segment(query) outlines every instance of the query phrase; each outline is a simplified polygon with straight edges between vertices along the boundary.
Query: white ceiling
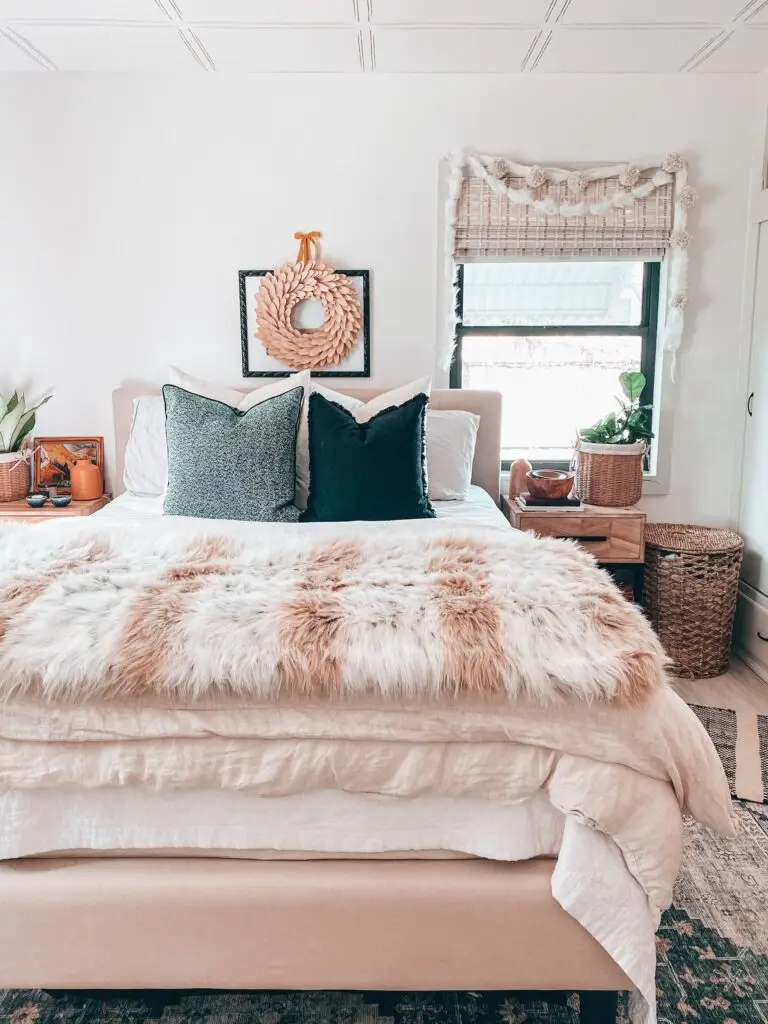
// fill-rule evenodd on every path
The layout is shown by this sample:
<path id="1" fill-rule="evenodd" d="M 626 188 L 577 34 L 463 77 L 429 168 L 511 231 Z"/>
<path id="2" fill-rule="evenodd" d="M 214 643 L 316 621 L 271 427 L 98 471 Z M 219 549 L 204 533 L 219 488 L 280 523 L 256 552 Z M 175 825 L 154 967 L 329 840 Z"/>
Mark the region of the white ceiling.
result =
<path id="1" fill-rule="evenodd" d="M 141 72 L 191 70 L 265 72 L 593 72 L 673 73 L 678 72 L 759 72 L 768 69 L 768 0 L 0 0 L 0 71 L 110 71 Z"/>

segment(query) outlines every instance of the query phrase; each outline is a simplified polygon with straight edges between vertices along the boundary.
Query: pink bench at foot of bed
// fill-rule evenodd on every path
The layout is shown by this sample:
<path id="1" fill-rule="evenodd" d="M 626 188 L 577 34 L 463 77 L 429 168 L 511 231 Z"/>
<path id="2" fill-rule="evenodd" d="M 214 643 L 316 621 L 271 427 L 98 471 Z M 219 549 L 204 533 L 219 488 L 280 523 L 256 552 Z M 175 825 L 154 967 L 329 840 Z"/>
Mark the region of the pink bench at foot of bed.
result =
<path id="1" fill-rule="evenodd" d="M 189 858 L 36 859 L 0 862 L 0 988 L 154 988 L 430 990 L 619 990 L 633 987 L 624 974 L 598 943 L 552 899 L 550 859 L 509 864 L 479 860 L 415 861 L 259 861 Z"/>

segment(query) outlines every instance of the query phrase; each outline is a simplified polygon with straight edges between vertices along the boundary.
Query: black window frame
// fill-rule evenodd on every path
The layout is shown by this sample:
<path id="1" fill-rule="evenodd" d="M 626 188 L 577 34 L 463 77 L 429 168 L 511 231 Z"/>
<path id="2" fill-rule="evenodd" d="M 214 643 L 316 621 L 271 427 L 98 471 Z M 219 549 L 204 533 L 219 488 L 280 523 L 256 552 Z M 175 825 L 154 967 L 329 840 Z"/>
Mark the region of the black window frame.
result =
<path id="1" fill-rule="evenodd" d="M 455 282 L 455 312 L 456 320 L 454 353 L 450 369 L 449 387 L 461 389 L 462 385 L 462 339 L 466 336 L 542 336 L 573 335 L 596 336 L 608 334 L 641 336 L 641 371 L 645 374 L 646 384 L 640 400 L 645 404 L 653 405 L 654 400 L 661 269 L 659 261 L 644 261 L 644 267 L 641 306 L 641 320 L 639 325 L 607 325 L 597 326 L 573 325 L 551 326 L 467 326 L 463 325 L 464 263 L 457 264 Z M 559 460 L 532 460 L 533 468 L 567 469 L 569 463 Z M 509 470 L 512 461 L 504 458 L 501 465 L 502 470 Z"/>

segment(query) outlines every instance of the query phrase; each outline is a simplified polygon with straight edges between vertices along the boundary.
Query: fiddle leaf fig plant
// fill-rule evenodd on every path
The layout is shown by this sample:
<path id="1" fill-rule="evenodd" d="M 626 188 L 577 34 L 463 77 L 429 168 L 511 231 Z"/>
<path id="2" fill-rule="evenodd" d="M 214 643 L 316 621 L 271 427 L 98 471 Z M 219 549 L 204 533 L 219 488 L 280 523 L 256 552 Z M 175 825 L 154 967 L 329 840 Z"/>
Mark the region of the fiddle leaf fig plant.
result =
<path id="1" fill-rule="evenodd" d="M 0 395 L 0 454 L 13 453 L 19 451 L 24 440 L 34 428 L 37 410 L 53 396 L 48 395 L 35 405 L 27 408 L 23 392 L 15 391 L 7 401 Z"/>
<path id="2" fill-rule="evenodd" d="M 608 413 L 605 417 L 591 426 L 579 430 L 579 439 L 589 443 L 625 445 L 644 441 L 649 442 L 654 436 L 651 427 L 652 405 L 640 405 L 640 399 L 646 384 L 646 379 L 643 372 L 622 372 L 618 379 L 625 399 L 618 399 L 621 411 Z"/>

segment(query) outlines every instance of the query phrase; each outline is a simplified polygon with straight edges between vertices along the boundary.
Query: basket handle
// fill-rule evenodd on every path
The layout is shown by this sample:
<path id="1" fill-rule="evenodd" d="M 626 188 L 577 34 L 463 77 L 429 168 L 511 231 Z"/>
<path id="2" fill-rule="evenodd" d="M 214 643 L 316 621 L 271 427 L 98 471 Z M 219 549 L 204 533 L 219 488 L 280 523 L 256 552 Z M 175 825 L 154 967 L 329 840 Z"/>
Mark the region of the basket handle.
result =
<path id="1" fill-rule="evenodd" d="M 19 458 L 9 470 L 9 474 L 17 469 L 20 464 L 24 463 L 31 467 L 34 456 L 37 451 L 40 450 L 40 445 L 34 449 L 29 448 L 22 450 L 17 453 Z"/>

